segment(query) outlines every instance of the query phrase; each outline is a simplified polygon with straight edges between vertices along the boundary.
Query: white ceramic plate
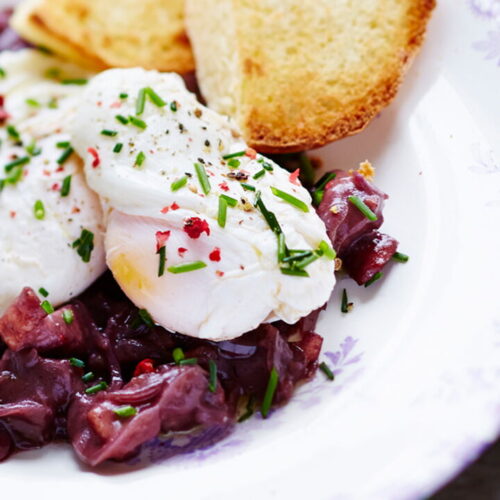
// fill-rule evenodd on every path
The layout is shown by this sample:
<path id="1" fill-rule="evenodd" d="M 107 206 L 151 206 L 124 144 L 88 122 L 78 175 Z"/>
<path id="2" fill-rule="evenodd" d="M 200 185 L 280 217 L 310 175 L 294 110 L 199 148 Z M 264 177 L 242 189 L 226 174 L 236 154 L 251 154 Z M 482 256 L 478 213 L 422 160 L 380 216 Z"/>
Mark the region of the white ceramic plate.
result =
<path id="1" fill-rule="evenodd" d="M 400 250 L 411 255 L 409 264 L 394 264 L 379 283 L 365 290 L 346 280 L 339 283 L 318 327 L 325 338 L 324 357 L 336 368 L 336 382 L 328 383 L 320 372 L 313 382 L 301 388 L 291 403 L 266 421 L 256 418 L 238 427 L 235 433 L 214 447 L 119 475 L 112 468 L 96 473 L 79 466 L 67 446 L 51 446 L 38 451 L 16 455 L 0 466 L 2 497 L 12 491 L 19 498 L 83 499 L 93 498 L 135 499 L 140 498 L 227 499 L 232 498 L 405 499 L 425 497 L 471 461 L 496 435 L 500 425 L 500 347 L 499 274 L 500 157 L 497 149 L 500 137 L 500 0 L 441 0 L 429 28 L 428 40 L 394 104 L 361 134 L 318 151 L 328 167 L 352 168 L 367 157 L 377 168 L 377 184 L 390 194 L 384 231 L 400 239 Z M 341 316 L 338 297 L 345 286 L 355 305 L 351 313 Z M 156 461 L 155 449 L 147 458 Z"/>

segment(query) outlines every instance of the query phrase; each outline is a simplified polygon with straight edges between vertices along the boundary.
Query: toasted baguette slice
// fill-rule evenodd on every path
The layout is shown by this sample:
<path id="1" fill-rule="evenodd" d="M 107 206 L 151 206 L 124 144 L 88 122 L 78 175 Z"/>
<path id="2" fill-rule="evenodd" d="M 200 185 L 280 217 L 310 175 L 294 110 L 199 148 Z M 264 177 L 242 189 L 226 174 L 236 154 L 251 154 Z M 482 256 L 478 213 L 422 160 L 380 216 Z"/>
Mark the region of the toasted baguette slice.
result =
<path id="1" fill-rule="evenodd" d="M 436 0 L 251 0 L 186 0 L 186 25 L 195 56 L 198 81 L 209 106 L 236 119 L 250 145 L 263 152 L 292 152 L 320 146 L 362 130 L 378 112 L 394 98 L 405 71 L 422 42 L 427 22 Z"/>
<path id="2" fill-rule="evenodd" d="M 141 66 L 145 68 L 183 73 L 194 70 L 194 64 L 189 42 L 184 30 L 184 0 L 25 0 L 17 8 L 11 22 L 14 29 L 31 42 L 41 45 L 73 61 L 98 70 L 108 67 L 118 67 Z"/>

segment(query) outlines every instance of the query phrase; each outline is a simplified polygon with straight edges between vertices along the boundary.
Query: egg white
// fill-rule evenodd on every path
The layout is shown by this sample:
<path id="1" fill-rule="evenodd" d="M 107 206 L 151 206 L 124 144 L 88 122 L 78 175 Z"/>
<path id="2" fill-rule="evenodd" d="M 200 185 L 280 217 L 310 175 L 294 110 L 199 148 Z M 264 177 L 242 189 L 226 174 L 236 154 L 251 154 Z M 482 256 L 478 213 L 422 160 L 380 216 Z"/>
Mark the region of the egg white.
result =
<path id="1" fill-rule="evenodd" d="M 48 300 L 55 306 L 67 301 L 84 290 L 105 270 L 103 219 L 99 199 L 87 186 L 83 173 L 81 161 L 75 153 L 60 165 L 57 161 L 66 149 L 56 144 L 72 141 L 66 128 L 78 109 L 82 86 L 64 85 L 47 77 L 47 69 L 60 68 L 60 77 L 73 78 L 83 76 L 81 70 L 31 48 L 17 53 L 4 52 L 0 56 L 0 65 L 6 76 L 0 80 L 0 93 L 4 98 L 4 108 L 9 116 L 7 123 L 14 126 L 21 138 L 17 140 L 7 133 L 6 127 L 0 128 L 0 179 L 9 177 L 4 167 L 17 158 L 29 157 L 29 163 L 24 165 L 21 179 L 16 183 L 5 182 L 0 195 L 0 313 L 4 311 L 26 285 L 35 289 L 43 288 L 49 293 Z M 85 262 L 72 245 L 80 236 L 83 228 L 94 234 L 94 247 L 89 263 Z M 66 197 L 61 194 L 63 180 L 71 175 L 70 191 Z M 35 216 L 35 205 L 40 201 L 45 211 L 43 218 Z M 57 107 L 49 107 L 50 101 L 57 102 Z M 37 149 L 41 152 L 35 155 L 30 154 Z M 40 105 L 28 104 L 28 100 Z"/>
<path id="2" fill-rule="evenodd" d="M 307 266 L 308 278 L 283 275 L 277 257 L 277 237 L 258 209 L 254 207 L 256 192 L 247 191 L 231 175 L 240 171 L 247 176 L 247 183 L 255 186 L 267 208 L 274 213 L 285 234 L 288 247 L 315 251 L 323 240 L 328 241 L 324 225 L 313 209 L 309 192 L 292 182 L 288 172 L 263 157 L 240 156 L 238 168 L 231 168 L 221 156 L 247 148 L 236 129 L 228 119 L 202 106 L 186 89 L 179 76 L 138 69 L 119 69 L 105 71 L 93 79 L 84 92 L 82 105 L 72 133 L 74 146 L 85 161 L 85 171 L 90 187 L 98 193 L 109 210 L 106 240 L 107 263 L 121 287 L 136 305 L 149 311 L 154 320 L 166 328 L 191 336 L 219 340 L 234 338 L 266 321 L 279 318 L 291 324 L 327 302 L 335 283 L 333 262 L 323 257 Z M 160 107 L 148 98 L 139 119 L 145 122 L 146 128 L 120 123 L 116 116 L 137 116 L 137 97 L 140 89 L 150 87 L 166 104 Z M 159 256 L 156 251 L 155 233 L 171 231 L 166 246 L 166 272 L 158 277 Z M 184 229 L 185 221 L 196 216 L 209 224 L 210 236 L 204 233 L 197 239 L 190 238 Z M 217 223 L 219 198 L 223 194 L 237 200 L 237 207 L 228 207 L 226 227 L 222 228 Z M 270 187 L 279 188 L 305 203 L 309 210 L 305 212 L 275 196 Z M 192 261 L 204 261 L 206 268 L 181 274 L 168 272 L 169 267 Z M 204 194 L 194 164 L 201 164 L 207 173 L 210 184 L 210 193 Z M 187 185 L 173 192 L 171 184 L 184 176 L 188 176 Z M 264 160 L 270 165 L 261 178 L 252 179 L 262 169 Z M 209 257 L 216 248 L 220 250 L 220 262 Z M 117 134 L 111 137 L 102 135 L 101 130 L 111 130 Z M 117 143 L 123 144 L 120 152 L 113 151 Z M 137 155 L 143 155 L 144 161 L 138 166 Z"/>

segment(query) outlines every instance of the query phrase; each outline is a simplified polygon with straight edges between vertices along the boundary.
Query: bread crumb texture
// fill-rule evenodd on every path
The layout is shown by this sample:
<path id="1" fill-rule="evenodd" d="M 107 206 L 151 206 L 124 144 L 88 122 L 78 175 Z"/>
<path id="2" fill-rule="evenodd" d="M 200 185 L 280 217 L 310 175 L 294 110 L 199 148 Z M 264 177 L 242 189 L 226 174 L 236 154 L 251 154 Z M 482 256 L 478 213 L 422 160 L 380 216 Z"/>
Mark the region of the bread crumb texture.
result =
<path id="1" fill-rule="evenodd" d="M 195 56 L 199 84 L 209 106 L 236 119 L 250 145 L 260 151 L 273 153 L 298 151 L 317 147 L 360 131 L 394 98 L 407 68 L 422 43 L 428 19 L 435 5 L 434 0 L 265 0 L 186 0 L 186 25 Z"/>

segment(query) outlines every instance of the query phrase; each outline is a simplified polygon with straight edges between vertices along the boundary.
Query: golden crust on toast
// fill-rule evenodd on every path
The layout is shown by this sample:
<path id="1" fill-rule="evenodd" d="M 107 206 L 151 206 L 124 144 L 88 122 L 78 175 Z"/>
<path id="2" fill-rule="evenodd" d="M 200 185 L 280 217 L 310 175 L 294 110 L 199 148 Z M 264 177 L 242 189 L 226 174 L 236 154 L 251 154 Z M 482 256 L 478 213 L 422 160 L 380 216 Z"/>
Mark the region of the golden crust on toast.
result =
<path id="1" fill-rule="evenodd" d="M 340 0 L 186 0 L 186 24 L 195 55 L 199 84 L 208 104 L 216 110 L 234 116 L 250 145 L 259 151 L 272 153 L 291 152 L 314 148 L 360 131 L 394 98 L 406 71 L 423 41 L 427 23 L 436 0 L 370 0 L 345 2 Z"/>
<path id="2" fill-rule="evenodd" d="M 12 20 L 12 25 L 22 36 L 36 44 L 40 44 L 65 57 L 85 66 L 98 70 L 108 67 L 120 67 L 141 66 L 147 69 L 154 69 L 184 73 L 193 70 L 194 64 L 189 42 L 184 30 L 184 0 L 114 0 L 110 2 L 101 0 L 24 0 L 16 10 Z"/>

